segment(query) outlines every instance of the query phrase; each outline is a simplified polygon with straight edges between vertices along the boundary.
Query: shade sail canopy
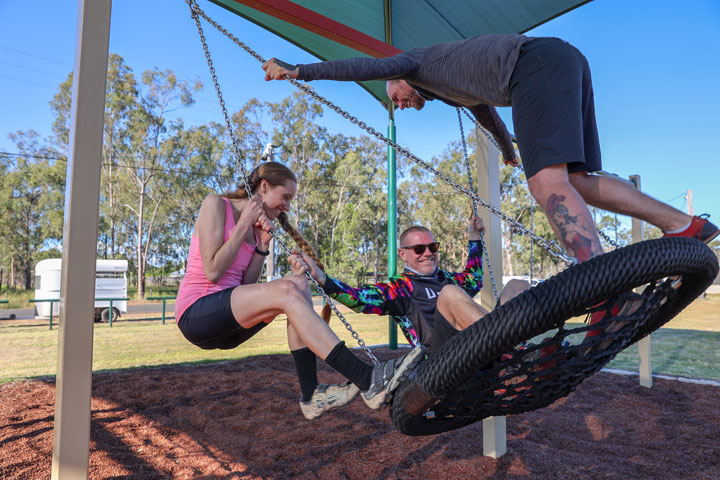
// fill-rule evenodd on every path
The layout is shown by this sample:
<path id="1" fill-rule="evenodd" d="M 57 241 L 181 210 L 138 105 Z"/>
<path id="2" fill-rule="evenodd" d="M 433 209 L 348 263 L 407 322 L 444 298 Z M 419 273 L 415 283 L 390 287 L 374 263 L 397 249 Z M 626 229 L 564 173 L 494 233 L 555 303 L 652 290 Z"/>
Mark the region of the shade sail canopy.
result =
<path id="1" fill-rule="evenodd" d="M 484 33 L 522 33 L 592 0 L 293 0 L 210 0 L 217 4 L 280 36 L 322 60 L 331 60 L 362 56 L 385 57 L 404 51 L 437 43 L 460 40 Z M 384 81 L 357 82 L 376 98 L 387 105 Z"/>

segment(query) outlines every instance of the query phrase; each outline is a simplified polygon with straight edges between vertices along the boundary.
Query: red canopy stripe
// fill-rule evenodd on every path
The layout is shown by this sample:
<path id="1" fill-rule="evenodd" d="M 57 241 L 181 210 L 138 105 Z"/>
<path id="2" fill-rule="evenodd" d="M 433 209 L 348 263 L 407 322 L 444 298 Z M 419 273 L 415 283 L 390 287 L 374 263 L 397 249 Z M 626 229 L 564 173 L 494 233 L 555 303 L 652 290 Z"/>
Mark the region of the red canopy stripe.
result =
<path id="1" fill-rule="evenodd" d="M 390 56 L 403 52 L 401 50 L 345 25 L 287 0 L 233 0 L 239 3 L 277 18 L 369 55 L 378 58 Z"/>

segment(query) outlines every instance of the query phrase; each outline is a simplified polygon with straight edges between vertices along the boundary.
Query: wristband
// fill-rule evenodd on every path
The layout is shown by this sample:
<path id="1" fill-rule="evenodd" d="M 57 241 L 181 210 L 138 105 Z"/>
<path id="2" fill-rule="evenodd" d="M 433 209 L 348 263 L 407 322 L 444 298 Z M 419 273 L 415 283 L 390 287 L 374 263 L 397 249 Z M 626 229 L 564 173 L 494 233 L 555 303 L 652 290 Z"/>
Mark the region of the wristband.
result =
<path id="1" fill-rule="evenodd" d="M 262 256 L 268 256 L 269 254 L 269 249 L 268 251 L 264 251 L 260 250 L 256 245 L 255 249 L 255 253 Z"/>

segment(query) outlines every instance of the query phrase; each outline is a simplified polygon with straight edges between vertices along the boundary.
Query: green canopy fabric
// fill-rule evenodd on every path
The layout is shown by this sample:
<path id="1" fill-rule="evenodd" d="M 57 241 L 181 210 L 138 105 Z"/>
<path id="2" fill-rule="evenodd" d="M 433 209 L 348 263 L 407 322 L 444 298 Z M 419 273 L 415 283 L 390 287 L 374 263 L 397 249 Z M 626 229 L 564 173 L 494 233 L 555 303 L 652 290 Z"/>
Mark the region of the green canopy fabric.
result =
<path id="1" fill-rule="evenodd" d="M 438 43 L 463 39 L 484 33 L 522 33 L 592 0 L 292 0 L 210 0 L 215 3 L 284 38 L 322 60 L 329 60 L 363 56 L 385 57 L 406 50 Z M 387 106 L 388 102 L 383 82 L 358 82 L 377 99 Z M 241 40 L 242 32 L 234 32 Z"/>

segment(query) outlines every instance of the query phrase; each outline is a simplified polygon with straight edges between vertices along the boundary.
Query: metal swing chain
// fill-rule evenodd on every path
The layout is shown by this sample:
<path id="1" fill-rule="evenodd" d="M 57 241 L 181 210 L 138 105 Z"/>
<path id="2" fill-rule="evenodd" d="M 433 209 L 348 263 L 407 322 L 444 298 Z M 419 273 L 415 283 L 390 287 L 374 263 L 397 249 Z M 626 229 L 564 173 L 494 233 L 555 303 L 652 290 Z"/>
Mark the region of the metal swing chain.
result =
<path id="1" fill-rule="evenodd" d="M 466 108 L 462 107 L 456 107 L 457 109 L 462 111 L 474 124 L 476 128 L 483 132 L 483 133 L 494 145 L 498 150 L 500 152 L 502 152 L 502 148 L 492 134 L 483 126 L 468 112 Z"/>
<path id="2" fill-rule="evenodd" d="M 321 103 L 352 123 L 361 128 L 380 141 L 393 148 L 398 152 L 452 187 L 457 191 L 475 200 L 481 205 L 507 223 L 532 239 L 548 251 L 550 255 L 564 262 L 569 265 L 577 263 L 577 260 L 567 255 L 561 247 L 553 241 L 547 240 L 532 233 L 519 222 L 504 214 L 498 209 L 485 200 L 437 170 L 410 152 L 370 126 L 323 97 L 307 86 L 302 84 L 296 80 L 286 76 L 285 79 L 320 103 Z M 265 59 L 231 33 L 211 19 L 199 8 L 194 0 L 186 0 L 195 11 L 225 36 L 260 62 L 264 63 Z"/>
<path id="3" fill-rule="evenodd" d="M 456 108 L 457 111 L 461 138 L 465 165 L 468 178 L 468 184 L 470 191 L 475 192 L 471 167 L 467 151 L 467 147 L 463 124 L 460 112 L 460 108 Z M 500 299 L 489 256 L 489 253 L 484 240 L 484 232 L 480 232 L 481 241 L 482 248 L 491 282 L 492 289 L 496 302 Z M 477 202 L 472 198 L 472 208 L 474 217 L 478 216 L 477 207 Z"/>
<path id="4" fill-rule="evenodd" d="M 252 198 L 252 192 L 250 191 L 249 182 L 241 157 L 241 152 L 234 135 L 231 122 L 226 108 L 223 95 L 218 81 L 199 17 L 199 15 L 209 21 L 208 17 L 202 11 L 194 0 L 186 0 L 191 10 L 191 14 L 196 24 L 203 48 L 222 110 L 229 133 L 231 137 L 237 162 L 241 168 L 241 173 L 245 185 L 245 189 L 248 194 L 248 198 Z M 322 295 L 325 301 L 351 334 L 363 351 L 372 361 L 376 365 L 380 363 L 354 329 L 337 308 L 330 297 L 312 276 L 309 271 L 305 271 L 305 276 L 317 289 Z M 274 231 L 270 231 L 271 235 L 286 255 L 292 255 L 291 251 L 284 243 Z M 259 56 L 255 55 L 258 60 L 263 61 Z M 214 26 L 218 27 L 213 21 Z"/>
<path id="5" fill-rule="evenodd" d="M 599 235 L 608 243 L 615 248 L 621 248 L 621 245 L 610 237 L 601 229 L 597 229 Z"/>
<path id="6" fill-rule="evenodd" d="M 532 285 L 534 265 L 534 245 L 531 241 L 530 248 L 530 255 L 529 276 L 529 280 L 531 287 Z M 530 228 L 534 233 L 534 215 L 535 211 L 534 204 L 532 197 L 530 199 L 530 217 L 531 223 Z"/>

